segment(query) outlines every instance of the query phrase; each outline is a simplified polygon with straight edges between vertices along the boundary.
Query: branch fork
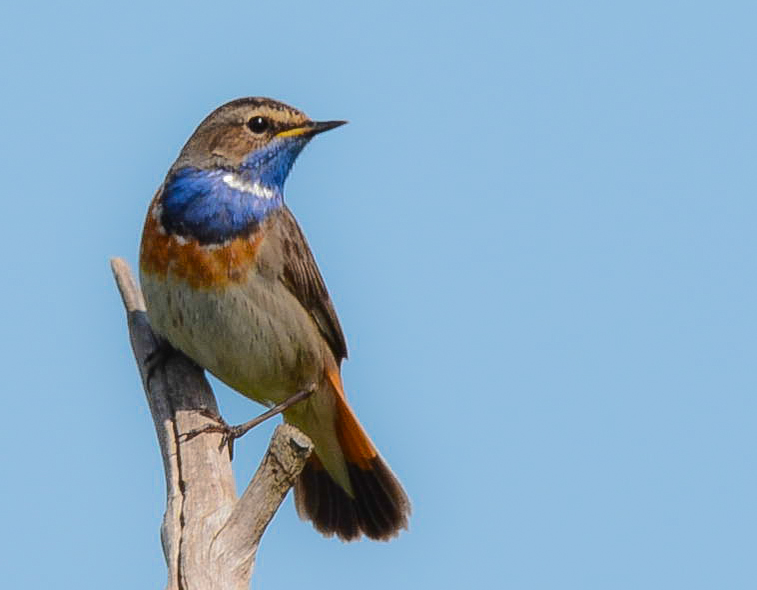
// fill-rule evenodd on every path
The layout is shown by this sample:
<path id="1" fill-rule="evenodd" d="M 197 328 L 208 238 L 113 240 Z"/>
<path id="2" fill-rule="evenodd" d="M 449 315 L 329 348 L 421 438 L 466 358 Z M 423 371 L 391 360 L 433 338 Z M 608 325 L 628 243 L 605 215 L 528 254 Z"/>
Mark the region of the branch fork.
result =
<path id="1" fill-rule="evenodd" d="M 153 357 L 160 345 L 148 322 L 143 296 L 126 262 L 114 257 L 111 267 L 126 310 L 131 343 L 154 422 L 163 460 L 167 491 L 167 503 L 161 530 L 161 538 L 168 571 L 167 590 L 248 590 L 257 550 L 263 533 L 289 490 L 293 486 L 313 448 L 311 440 L 291 425 L 283 424 L 277 427 L 261 464 L 241 497 L 237 498 L 231 462 L 233 440 L 264 420 L 310 395 L 311 389 L 298 392 L 283 404 L 238 427 L 218 423 L 219 412 L 215 397 L 202 369 L 181 354 L 170 355 L 161 370 L 150 373 L 146 359 Z M 225 444 L 229 444 L 229 453 L 219 452 Z"/>

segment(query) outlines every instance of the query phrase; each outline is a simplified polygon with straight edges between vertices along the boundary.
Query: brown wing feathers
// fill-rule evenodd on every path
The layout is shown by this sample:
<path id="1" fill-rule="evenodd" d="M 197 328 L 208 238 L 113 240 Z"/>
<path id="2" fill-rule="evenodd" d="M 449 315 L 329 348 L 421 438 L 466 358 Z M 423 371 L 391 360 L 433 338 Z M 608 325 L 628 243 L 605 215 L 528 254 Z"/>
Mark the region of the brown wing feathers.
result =
<path id="1" fill-rule="evenodd" d="M 328 343 L 338 365 L 347 355 L 347 348 L 344 335 L 324 282 L 305 238 L 290 211 L 284 207 L 280 221 L 284 263 L 281 278 L 282 282 L 312 316 L 320 331 Z"/>
<path id="2" fill-rule="evenodd" d="M 407 528 L 410 505 L 402 486 L 379 454 L 348 404 L 344 394 L 337 366 L 347 355 L 345 339 L 325 285 L 301 230 L 288 209 L 283 209 L 281 223 L 284 265 L 281 280 L 309 313 L 328 343 L 336 362 L 334 368 L 327 372 L 325 386 L 330 389 L 336 400 L 335 424 L 337 437 L 344 456 L 353 494 L 348 493 L 329 474 L 315 453 L 307 463 L 295 487 L 295 496 L 298 513 L 303 519 L 311 520 L 317 530 L 328 536 L 335 535 L 344 540 L 353 540 L 363 534 L 372 539 L 387 540 L 397 535 L 400 529 Z"/>

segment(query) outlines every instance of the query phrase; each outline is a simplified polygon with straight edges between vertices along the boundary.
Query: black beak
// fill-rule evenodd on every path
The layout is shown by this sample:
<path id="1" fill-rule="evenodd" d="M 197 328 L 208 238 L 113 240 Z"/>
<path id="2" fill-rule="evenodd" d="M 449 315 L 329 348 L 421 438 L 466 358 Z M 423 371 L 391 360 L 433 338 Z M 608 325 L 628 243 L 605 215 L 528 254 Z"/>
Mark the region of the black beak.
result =
<path id="1" fill-rule="evenodd" d="M 314 135 L 330 130 L 343 125 L 347 123 L 347 121 L 336 120 L 338 121 L 313 122 L 311 126 L 311 134 Z"/>
<path id="2" fill-rule="evenodd" d="M 309 138 L 315 135 L 342 125 L 348 122 L 344 121 L 326 121 L 324 122 L 308 122 L 299 126 L 281 131 L 277 135 L 277 137 L 283 138 L 300 136 Z"/>

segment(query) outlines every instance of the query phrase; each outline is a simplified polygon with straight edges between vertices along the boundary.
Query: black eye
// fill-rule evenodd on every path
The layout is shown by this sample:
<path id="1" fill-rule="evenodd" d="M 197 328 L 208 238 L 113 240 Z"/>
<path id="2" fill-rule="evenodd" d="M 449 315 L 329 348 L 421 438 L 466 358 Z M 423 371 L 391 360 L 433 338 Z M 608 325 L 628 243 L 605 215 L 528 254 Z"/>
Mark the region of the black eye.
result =
<path id="1" fill-rule="evenodd" d="M 248 128 L 254 133 L 259 134 L 265 132 L 269 127 L 269 122 L 266 118 L 259 116 L 255 116 L 250 119 L 247 123 Z"/>

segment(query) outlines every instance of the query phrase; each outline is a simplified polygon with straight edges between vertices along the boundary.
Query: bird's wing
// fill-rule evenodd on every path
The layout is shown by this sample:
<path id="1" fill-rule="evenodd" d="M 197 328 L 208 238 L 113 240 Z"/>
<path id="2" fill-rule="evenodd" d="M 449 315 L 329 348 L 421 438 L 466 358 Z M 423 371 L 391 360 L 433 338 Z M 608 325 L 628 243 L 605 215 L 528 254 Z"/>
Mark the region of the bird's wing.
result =
<path id="1" fill-rule="evenodd" d="M 294 217 L 288 208 L 284 207 L 278 220 L 278 227 L 282 250 L 283 265 L 280 271 L 279 279 L 312 317 L 331 349 L 338 364 L 347 356 L 346 342 L 335 310 L 322 277 L 306 240 Z"/>

